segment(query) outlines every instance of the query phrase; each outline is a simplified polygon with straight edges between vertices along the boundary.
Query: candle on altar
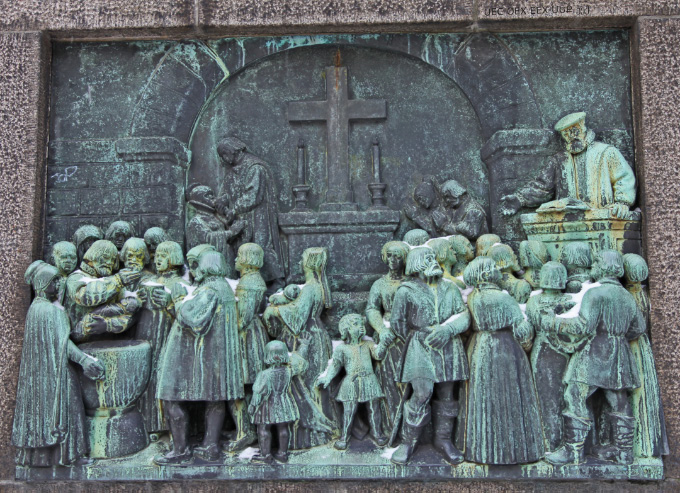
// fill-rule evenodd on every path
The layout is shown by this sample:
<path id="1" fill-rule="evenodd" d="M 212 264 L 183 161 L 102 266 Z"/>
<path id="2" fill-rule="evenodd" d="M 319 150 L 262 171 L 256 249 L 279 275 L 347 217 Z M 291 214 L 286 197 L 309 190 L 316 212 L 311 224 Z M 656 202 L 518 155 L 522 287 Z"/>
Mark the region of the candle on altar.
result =
<path id="1" fill-rule="evenodd" d="M 374 183 L 381 183 L 380 174 L 380 151 L 379 142 L 377 138 L 373 142 L 373 167 Z"/>
<path id="2" fill-rule="evenodd" d="M 304 142 L 301 138 L 298 143 L 297 154 L 297 170 L 298 184 L 303 185 L 306 183 L 305 170 L 305 146 Z"/>

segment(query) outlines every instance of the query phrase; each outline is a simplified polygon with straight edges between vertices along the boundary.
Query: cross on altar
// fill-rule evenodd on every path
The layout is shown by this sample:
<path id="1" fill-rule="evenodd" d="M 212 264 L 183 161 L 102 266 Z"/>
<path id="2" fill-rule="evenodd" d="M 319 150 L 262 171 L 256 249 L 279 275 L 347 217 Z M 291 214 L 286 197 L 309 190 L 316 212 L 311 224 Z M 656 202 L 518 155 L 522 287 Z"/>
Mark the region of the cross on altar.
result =
<path id="1" fill-rule="evenodd" d="M 327 191 L 326 202 L 321 208 L 326 210 L 355 209 L 356 205 L 352 203 L 352 191 L 350 185 L 349 162 L 349 122 L 353 120 L 378 119 L 386 118 L 386 100 L 350 100 L 348 95 L 347 76 L 347 67 L 326 67 L 326 101 L 297 101 L 288 103 L 288 121 L 296 122 L 325 121 L 327 125 Z"/>

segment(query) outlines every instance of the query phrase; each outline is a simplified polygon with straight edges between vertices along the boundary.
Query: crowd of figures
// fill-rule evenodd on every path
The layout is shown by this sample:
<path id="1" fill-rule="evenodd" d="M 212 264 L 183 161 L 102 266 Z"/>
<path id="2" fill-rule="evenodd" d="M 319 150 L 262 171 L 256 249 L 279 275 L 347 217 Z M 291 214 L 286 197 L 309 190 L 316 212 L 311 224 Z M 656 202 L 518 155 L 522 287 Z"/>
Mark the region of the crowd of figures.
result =
<path id="1" fill-rule="evenodd" d="M 628 465 L 637 457 L 656 457 L 668 452 L 657 378 L 647 330 L 650 303 L 644 286 L 648 267 L 641 256 L 608 250 L 593 252 L 587 243 L 569 242 L 559 258 L 551 261 L 542 242 L 522 241 L 518 256 L 495 235 L 482 234 L 474 245 L 462 234 L 433 238 L 423 229 L 408 230 L 403 241 L 389 241 L 381 250 L 389 272 L 373 283 L 365 312 L 345 315 L 338 323 L 342 341 L 332 341 L 320 315 L 333 304 L 326 273 L 328 251 L 322 247 L 305 249 L 301 261 L 305 284 L 283 286 L 267 297 L 278 274 L 263 279 L 264 249 L 254 242 L 241 243 L 230 266 L 224 253 L 208 242 L 197 244 L 186 253 L 158 227 L 136 239 L 130 224 L 116 220 L 105 233 L 95 226 L 80 226 L 71 242 L 58 242 L 51 251 L 52 264 L 36 260 L 24 274 L 36 294 L 27 317 L 12 440 L 18 451 L 17 464 L 33 466 L 67 465 L 88 462 L 88 441 L 78 371 L 91 380 L 104 379 L 105 367 L 76 344 L 100 340 L 127 339 L 148 341 L 151 347 L 151 374 L 137 406 L 153 441 L 170 432 L 172 448 L 153 460 L 160 465 L 189 463 L 194 456 L 210 462 L 258 443 L 257 462 L 287 461 L 289 452 L 330 443 L 342 451 L 354 440 L 370 439 L 378 448 L 399 443 L 391 452 L 392 463 L 408 464 L 418 443 L 430 443 L 449 463 L 522 464 L 545 460 L 553 464 L 581 463 L 587 455 Z M 212 204 L 210 192 L 199 188 L 191 197 Z M 233 427 L 224 426 L 228 410 Z"/>

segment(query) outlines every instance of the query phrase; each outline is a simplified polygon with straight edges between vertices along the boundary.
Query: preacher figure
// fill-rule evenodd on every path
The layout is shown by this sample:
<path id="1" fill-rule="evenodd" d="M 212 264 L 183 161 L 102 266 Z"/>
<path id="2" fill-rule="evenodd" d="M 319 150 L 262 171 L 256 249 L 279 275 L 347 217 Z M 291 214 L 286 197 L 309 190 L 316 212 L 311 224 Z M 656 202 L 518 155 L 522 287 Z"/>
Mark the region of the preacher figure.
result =
<path id="1" fill-rule="evenodd" d="M 513 215 L 523 206 L 537 206 L 550 200 L 573 199 L 584 203 L 591 208 L 598 209 L 609 208 L 616 217 L 625 218 L 636 197 L 636 184 L 634 172 L 620 152 L 614 147 L 594 140 L 594 132 L 586 128 L 585 121 L 586 113 L 581 112 L 568 115 L 557 122 L 555 129 L 560 133 L 566 144 L 566 152 L 554 156 L 543 169 L 537 178 L 514 193 L 501 198 L 500 212 L 504 215 Z"/>
<path id="2" fill-rule="evenodd" d="M 434 251 L 427 247 L 417 247 L 408 252 L 405 274 L 411 278 L 400 285 L 396 293 L 392 309 L 391 329 L 406 342 L 398 381 L 412 386 L 411 397 L 403 403 L 403 421 L 401 425 L 402 442 L 391 458 L 393 463 L 404 464 L 410 460 L 424 426 L 432 419 L 434 427 L 433 447 L 453 464 L 463 462 L 463 455 L 451 442 L 454 420 L 458 413 L 458 404 L 454 396 L 454 382 L 468 379 L 469 371 L 467 359 L 460 336 L 470 326 L 470 315 L 455 284 L 442 278 L 443 273 L 436 260 Z M 430 402 L 435 389 L 438 399 L 432 402 L 432 414 L 430 410 Z M 398 415 L 394 426 L 399 426 Z"/>

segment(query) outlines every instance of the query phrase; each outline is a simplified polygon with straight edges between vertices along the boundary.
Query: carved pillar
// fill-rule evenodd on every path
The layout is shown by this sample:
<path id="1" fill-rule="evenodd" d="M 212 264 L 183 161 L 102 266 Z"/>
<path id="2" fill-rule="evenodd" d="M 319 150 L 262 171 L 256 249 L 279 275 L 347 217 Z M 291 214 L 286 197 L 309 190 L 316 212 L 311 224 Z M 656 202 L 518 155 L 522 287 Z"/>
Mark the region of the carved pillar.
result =
<path id="1" fill-rule="evenodd" d="M 173 137 L 151 137 L 143 138 L 136 137 L 120 139 L 116 143 L 117 154 L 123 159 L 130 186 L 121 192 L 121 214 L 138 216 L 138 230 L 141 235 L 148 227 L 161 226 L 167 231 L 171 239 L 183 245 L 185 224 L 185 202 L 184 191 L 187 167 L 190 160 L 190 152 L 183 143 Z"/>
<path id="2" fill-rule="evenodd" d="M 491 232 L 500 235 L 504 242 L 516 246 L 525 236 L 520 220 L 520 214 L 529 210 L 523 209 L 513 216 L 508 217 L 500 215 L 498 208 L 501 197 L 512 193 L 528 181 L 535 177 L 544 163 L 547 157 L 556 152 L 554 131 L 542 129 L 515 129 L 511 130 L 500 130 L 493 134 L 481 149 L 481 156 L 488 169 L 490 197 Z"/>

